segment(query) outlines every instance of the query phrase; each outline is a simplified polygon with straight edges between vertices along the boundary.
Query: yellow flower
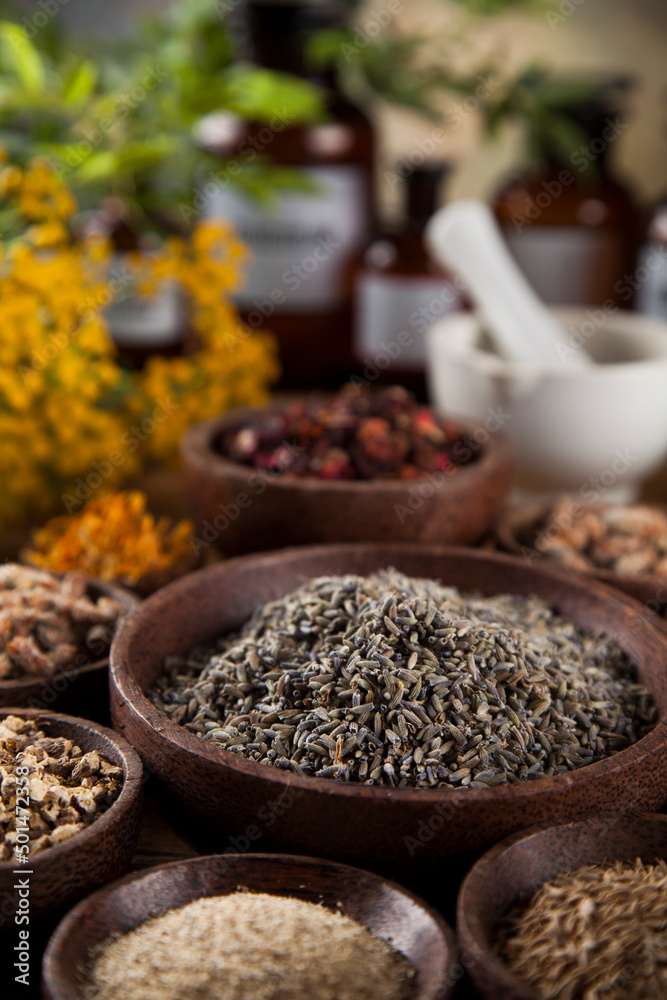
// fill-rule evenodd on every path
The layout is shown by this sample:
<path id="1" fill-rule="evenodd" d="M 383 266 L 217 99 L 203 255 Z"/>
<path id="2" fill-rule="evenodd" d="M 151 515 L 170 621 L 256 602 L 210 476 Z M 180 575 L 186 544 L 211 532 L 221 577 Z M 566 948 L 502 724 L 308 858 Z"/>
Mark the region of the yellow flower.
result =
<path id="1" fill-rule="evenodd" d="M 200 346 L 190 357 L 153 358 L 142 372 L 130 375 L 119 367 L 102 311 L 111 299 L 110 246 L 101 240 L 72 243 L 64 223 L 77 207 L 68 190 L 45 161 L 35 161 L 22 171 L 1 155 L 0 194 L 27 219 L 23 237 L 4 247 L 0 242 L 0 529 L 29 515 L 41 515 L 72 503 L 77 484 L 93 482 L 108 490 L 136 475 L 146 461 L 156 460 L 173 464 L 177 460 L 179 439 L 193 422 L 210 417 L 231 406 L 264 402 L 278 372 L 274 338 L 245 329 L 225 293 L 240 280 L 240 269 L 247 253 L 228 225 L 201 224 L 189 240 L 171 239 L 155 254 L 134 259 L 138 280 L 146 294 L 158 294 L 164 280 L 179 282 L 189 303 L 191 326 Z M 164 421 L 152 419 L 157 408 L 168 413 Z M 143 554 L 148 543 L 144 537 L 136 543 Z"/>

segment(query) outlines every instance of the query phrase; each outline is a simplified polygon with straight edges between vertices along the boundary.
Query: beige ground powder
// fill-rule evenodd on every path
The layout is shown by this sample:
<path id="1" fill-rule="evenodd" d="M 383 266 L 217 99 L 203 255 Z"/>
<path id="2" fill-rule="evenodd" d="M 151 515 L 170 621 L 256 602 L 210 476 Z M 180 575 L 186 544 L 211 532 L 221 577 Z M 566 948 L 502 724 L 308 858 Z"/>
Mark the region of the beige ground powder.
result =
<path id="1" fill-rule="evenodd" d="M 126 935 L 107 939 L 96 951 L 85 995 L 90 1000 L 210 1000 L 369 1000 L 407 1000 L 414 995 L 414 970 L 405 957 L 350 918 L 321 906 L 286 897 L 238 892 L 231 895 L 204 898 L 147 921 Z"/>

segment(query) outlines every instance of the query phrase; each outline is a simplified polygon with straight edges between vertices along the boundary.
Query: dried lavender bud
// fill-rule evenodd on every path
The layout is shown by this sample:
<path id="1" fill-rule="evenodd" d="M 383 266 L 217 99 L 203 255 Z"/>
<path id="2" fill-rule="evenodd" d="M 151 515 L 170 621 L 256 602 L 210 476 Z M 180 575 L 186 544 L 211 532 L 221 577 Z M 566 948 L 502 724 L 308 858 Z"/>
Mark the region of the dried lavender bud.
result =
<path id="1" fill-rule="evenodd" d="M 535 597 L 462 595 L 455 589 L 388 570 L 368 576 L 321 577 L 258 609 L 238 634 L 222 638 L 214 647 L 195 650 L 185 659 L 170 659 L 151 696 L 157 707 L 198 737 L 243 757 L 305 775 L 398 787 L 474 787 L 537 779 L 594 763 L 631 745 L 656 726 L 657 711 L 646 689 L 635 682 L 630 662 L 615 641 L 583 632 Z"/>

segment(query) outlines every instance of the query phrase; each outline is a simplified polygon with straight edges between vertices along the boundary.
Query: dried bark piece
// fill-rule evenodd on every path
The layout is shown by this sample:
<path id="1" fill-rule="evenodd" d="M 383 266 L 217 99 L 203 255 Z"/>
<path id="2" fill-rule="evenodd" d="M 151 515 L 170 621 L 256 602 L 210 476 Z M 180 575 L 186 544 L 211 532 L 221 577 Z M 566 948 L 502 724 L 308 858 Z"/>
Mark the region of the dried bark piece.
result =
<path id="1" fill-rule="evenodd" d="M 116 800 L 122 787 L 122 770 L 95 750 L 84 754 L 79 746 L 64 737 L 50 738 L 31 721 L 12 716 L 0 723 L 0 832 L 1 860 L 11 860 L 14 856 L 19 826 L 29 836 L 29 857 L 65 841 L 96 819 Z M 28 799 L 30 807 L 17 816 L 16 797 L 19 786 Z M 14 769 L 21 766 L 21 773 L 18 777 Z"/>

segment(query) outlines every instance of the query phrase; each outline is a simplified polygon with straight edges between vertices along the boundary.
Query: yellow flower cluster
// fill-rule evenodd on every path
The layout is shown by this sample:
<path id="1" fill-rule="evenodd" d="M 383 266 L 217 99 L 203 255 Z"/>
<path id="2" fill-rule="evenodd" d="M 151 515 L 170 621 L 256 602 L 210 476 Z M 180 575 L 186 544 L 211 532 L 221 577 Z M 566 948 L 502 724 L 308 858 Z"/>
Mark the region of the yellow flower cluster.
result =
<path id="1" fill-rule="evenodd" d="M 191 522 L 184 520 L 173 526 L 165 517 L 157 520 L 146 509 L 147 496 L 139 491 L 127 491 L 91 499 L 78 514 L 53 518 L 32 535 L 33 550 L 27 553 L 28 560 L 34 565 L 56 572 L 81 570 L 92 576 L 106 580 L 115 580 L 131 586 L 143 576 L 173 567 L 182 560 L 193 557 L 188 539 L 194 530 Z"/>
<path id="2" fill-rule="evenodd" d="M 0 483 L 0 523 L 18 521 L 28 513 L 48 512 L 63 486 L 111 449 L 124 431 L 125 418 L 107 404 L 122 376 L 113 358 L 113 351 L 99 309 L 107 300 L 103 281 L 103 256 L 100 248 L 75 248 L 66 242 L 46 248 L 30 223 L 23 238 L 4 247 L 0 262 Z M 11 165 L 0 172 L 0 187 L 29 213 L 28 223 L 40 218 L 42 226 L 61 226 L 74 207 L 58 181 L 40 162 L 24 173 Z M 46 177 L 51 178 L 51 191 L 46 186 Z M 49 218 L 46 205 L 56 214 Z"/>
<path id="3" fill-rule="evenodd" d="M 171 241 L 151 262 L 143 283 L 145 292 L 167 277 L 181 282 L 191 301 L 192 324 L 199 339 L 199 350 L 189 357 L 152 359 L 144 371 L 131 375 L 119 367 L 103 315 L 112 298 L 107 284 L 110 262 L 109 248 L 99 241 L 73 242 L 66 224 L 77 208 L 71 194 L 46 163 L 36 160 L 23 171 L 0 157 L 0 214 L 21 222 L 20 235 L 0 245 L 0 534 L 9 524 L 56 510 L 60 500 L 69 513 L 102 486 L 109 489 L 137 474 L 148 457 L 174 462 L 180 436 L 192 422 L 218 414 L 230 406 L 262 403 L 278 370 L 272 337 L 246 331 L 224 293 L 235 284 L 245 251 L 228 230 L 202 225 L 189 241 Z"/>
<path id="4" fill-rule="evenodd" d="M 188 243 L 178 239 L 168 241 L 161 255 L 148 263 L 137 260 L 137 268 L 150 271 L 140 286 L 145 294 L 152 294 L 161 281 L 176 280 L 183 286 L 191 304 L 191 321 L 199 349 L 194 355 L 178 358 L 154 357 L 149 360 L 141 379 L 141 389 L 145 395 L 144 406 L 159 405 L 167 396 L 173 404 L 169 420 L 158 423 L 146 444 L 149 454 L 163 462 L 174 465 L 178 460 L 178 443 L 183 434 L 195 421 L 214 416 L 234 406 L 264 404 L 268 397 L 268 387 L 277 377 L 279 373 L 273 337 L 250 330 L 242 324 L 235 309 L 225 294 L 238 285 L 247 252 L 228 225 L 204 222 L 197 227 Z"/>

